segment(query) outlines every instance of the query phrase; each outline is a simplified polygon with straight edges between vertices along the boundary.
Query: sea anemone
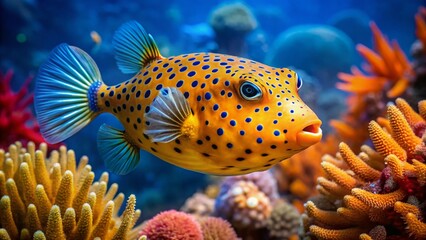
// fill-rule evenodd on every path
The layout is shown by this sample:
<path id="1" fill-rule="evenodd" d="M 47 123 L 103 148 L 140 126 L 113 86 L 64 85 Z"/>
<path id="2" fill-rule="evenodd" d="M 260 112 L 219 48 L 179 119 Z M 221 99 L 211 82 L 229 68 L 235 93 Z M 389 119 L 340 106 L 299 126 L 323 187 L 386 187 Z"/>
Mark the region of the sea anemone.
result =
<path id="1" fill-rule="evenodd" d="M 193 216 L 186 213 L 180 212 L 173 210 L 168 210 L 160 213 L 146 223 L 144 225 L 142 231 L 138 234 L 147 236 L 148 239 L 152 239 L 177 240 L 202 240 L 203 236 L 202 231 L 200 225 Z"/>
<path id="2" fill-rule="evenodd" d="M 411 236 L 417 239 L 426 239 L 426 226 L 423 206 L 426 202 L 426 149 L 425 145 L 426 135 L 426 101 L 419 102 L 419 114 L 414 111 L 405 100 L 398 98 L 395 105 L 387 106 L 387 119 L 380 119 L 380 122 L 370 121 L 368 130 L 374 149 L 365 145 L 361 147 L 361 151 L 357 156 L 345 142 L 340 144 L 338 153 L 335 157 L 325 155 L 321 164 L 327 176 L 318 178 L 318 189 L 323 197 L 334 203 L 334 209 L 323 209 L 312 201 L 306 202 L 306 213 L 309 218 L 304 217 L 304 224 L 305 228 L 311 236 L 321 239 L 376 239 L 385 237 L 389 239 L 407 239 Z"/>
<path id="3" fill-rule="evenodd" d="M 220 239 L 233 240 L 237 240 L 238 238 L 234 230 L 230 224 L 230 223 L 223 219 L 215 217 L 204 217 L 199 220 L 203 234 L 204 240 L 216 240 Z"/>
<path id="4" fill-rule="evenodd" d="M 60 146 L 59 151 L 53 150 L 47 158 L 47 145 L 43 142 L 37 151 L 34 143 L 29 142 L 27 148 L 23 148 L 21 142 L 9 145 L 8 152 L 0 149 L 0 217 L 0 239 L 24 239 L 28 238 L 41 239 L 92 239 L 96 237 L 104 239 L 128 239 L 137 237 L 137 229 L 132 229 L 140 214 L 140 210 L 135 211 L 135 196 L 131 195 L 128 199 L 126 208 L 120 218 L 117 214 L 125 196 L 121 193 L 114 198 L 118 189 L 118 184 L 112 184 L 108 190 L 107 186 L 109 177 L 107 173 L 103 173 L 97 182 L 93 183 L 95 176 L 91 169 L 87 157 L 82 157 L 77 166 L 74 150 L 67 150 L 65 146 Z"/>

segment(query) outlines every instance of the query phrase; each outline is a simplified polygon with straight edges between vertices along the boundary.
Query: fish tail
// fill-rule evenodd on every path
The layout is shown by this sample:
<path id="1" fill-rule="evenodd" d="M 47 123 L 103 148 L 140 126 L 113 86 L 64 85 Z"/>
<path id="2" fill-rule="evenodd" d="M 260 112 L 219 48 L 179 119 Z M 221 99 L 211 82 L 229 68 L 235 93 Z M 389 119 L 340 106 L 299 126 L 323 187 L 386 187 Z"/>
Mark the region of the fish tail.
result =
<path id="1" fill-rule="evenodd" d="M 35 99 L 34 100 L 37 119 L 39 123 L 41 132 L 46 141 L 50 143 L 58 143 L 68 138 L 77 132 L 85 126 L 100 113 L 97 100 L 97 93 L 102 84 L 103 84 L 99 70 L 93 59 L 84 51 L 76 47 L 65 44 L 61 44 L 52 51 L 46 61 L 41 67 L 36 79 Z"/>

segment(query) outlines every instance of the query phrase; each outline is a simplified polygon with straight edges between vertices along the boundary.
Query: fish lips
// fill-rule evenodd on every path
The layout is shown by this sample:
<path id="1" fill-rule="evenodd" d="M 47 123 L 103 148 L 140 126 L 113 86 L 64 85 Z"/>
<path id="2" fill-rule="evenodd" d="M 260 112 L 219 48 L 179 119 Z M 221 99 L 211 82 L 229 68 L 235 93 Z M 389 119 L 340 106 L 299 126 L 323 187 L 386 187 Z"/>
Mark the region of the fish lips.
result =
<path id="1" fill-rule="evenodd" d="M 319 119 L 308 122 L 299 132 L 296 133 L 296 138 L 297 144 L 303 147 L 308 147 L 320 141 L 322 137 L 322 131 L 321 126 L 322 122 Z"/>

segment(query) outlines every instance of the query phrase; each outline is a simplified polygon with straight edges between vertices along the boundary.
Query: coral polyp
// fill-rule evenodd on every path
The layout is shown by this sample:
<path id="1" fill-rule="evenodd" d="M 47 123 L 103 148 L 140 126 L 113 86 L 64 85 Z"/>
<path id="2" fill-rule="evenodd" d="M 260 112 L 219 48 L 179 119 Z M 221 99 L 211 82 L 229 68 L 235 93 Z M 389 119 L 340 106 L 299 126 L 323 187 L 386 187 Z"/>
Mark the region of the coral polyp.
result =
<path id="1" fill-rule="evenodd" d="M 0 149 L 0 217 L 0 239 L 92 239 L 96 238 L 107 239 L 134 239 L 137 235 L 137 230 L 132 230 L 141 212 L 135 209 L 136 200 L 134 194 L 129 197 L 124 211 L 120 217 L 118 212 L 125 198 L 122 193 L 116 195 L 119 186 L 114 183 L 108 189 L 108 173 L 103 173 L 98 181 L 94 182 L 95 176 L 88 162 L 88 157 L 82 157 L 77 165 L 74 150 L 67 150 L 65 146 L 60 146 L 59 151 L 54 150 L 47 157 L 47 145 L 43 142 L 37 150 L 33 142 L 29 142 L 27 148 L 22 147 L 22 143 L 18 142 L 9 146 L 8 151 Z"/>
<path id="2" fill-rule="evenodd" d="M 374 149 L 366 145 L 361 147 L 361 152 L 357 155 L 344 143 L 339 144 L 339 153 L 334 157 L 325 154 L 321 164 L 327 176 L 319 178 L 317 187 L 321 195 L 320 200 L 315 202 L 309 200 L 306 204 L 305 227 L 309 234 L 319 239 L 379 239 L 378 236 L 384 236 L 388 239 L 405 239 L 411 236 L 417 239 L 426 239 L 426 226 L 423 206 L 426 202 L 426 191 L 425 136 L 426 121 L 425 117 L 426 101 L 419 102 L 419 114 L 414 111 L 405 100 L 398 98 L 396 104 L 387 106 L 387 119 L 381 119 L 380 124 L 375 121 L 370 121 L 368 130 Z M 320 204 L 325 201 L 335 204 L 331 209 L 321 209 Z"/>

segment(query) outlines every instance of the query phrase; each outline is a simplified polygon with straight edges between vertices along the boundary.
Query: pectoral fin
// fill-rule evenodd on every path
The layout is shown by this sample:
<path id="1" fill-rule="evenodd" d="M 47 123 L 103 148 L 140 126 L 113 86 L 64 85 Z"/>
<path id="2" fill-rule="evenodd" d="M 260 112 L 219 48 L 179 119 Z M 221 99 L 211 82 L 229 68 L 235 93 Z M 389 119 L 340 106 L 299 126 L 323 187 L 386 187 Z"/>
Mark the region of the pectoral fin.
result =
<path id="1" fill-rule="evenodd" d="M 101 156 L 104 160 L 107 168 L 116 174 L 123 175 L 128 173 L 135 168 L 138 163 L 140 159 L 140 155 L 139 148 L 128 141 L 126 134 L 122 131 L 114 128 L 103 123 L 98 132 L 98 138 L 97 142 L 99 151 Z"/>
<path id="2" fill-rule="evenodd" d="M 194 135 L 197 129 L 198 124 L 193 114 L 192 114 L 190 106 L 184 95 L 176 88 L 163 88 L 150 106 L 150 111 L 144 115 L 147 122 L 147 126 L 145 132 L 154 142 L 162 142 L 164 143 L 172 141 L 182 136 L 190 137 Z"/>

